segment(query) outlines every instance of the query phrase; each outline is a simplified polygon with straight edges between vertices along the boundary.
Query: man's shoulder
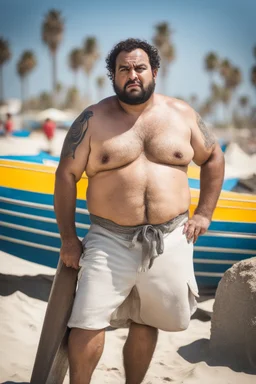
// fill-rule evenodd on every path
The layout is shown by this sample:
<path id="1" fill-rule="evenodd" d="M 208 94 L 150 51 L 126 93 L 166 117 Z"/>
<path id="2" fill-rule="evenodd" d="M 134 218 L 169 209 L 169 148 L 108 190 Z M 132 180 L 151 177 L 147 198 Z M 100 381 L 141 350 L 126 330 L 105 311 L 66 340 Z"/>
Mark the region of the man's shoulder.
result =
<path id="1" fill-rule="evenodd" d="M 159 94 L 158 96 L 160 101 L 166 105 L 167 107 L 180 113 L 184 115 L 193 116 L 195 115 L 195 112 L 193 108 L 186 102 L 184 100 Z"/>
<path id="2" fill-rule="evenodd" d="M 106 115 L 107 113 L 114 112 L 114 109 L 115 111 L 117 105 L 115 96 L 112 96 L 101 100 L 97 103 L 91 105 L 86 108 L 82 113 L 88 112 L 92 112 L 92 114 L 99 117 L 100 116 Z"/>

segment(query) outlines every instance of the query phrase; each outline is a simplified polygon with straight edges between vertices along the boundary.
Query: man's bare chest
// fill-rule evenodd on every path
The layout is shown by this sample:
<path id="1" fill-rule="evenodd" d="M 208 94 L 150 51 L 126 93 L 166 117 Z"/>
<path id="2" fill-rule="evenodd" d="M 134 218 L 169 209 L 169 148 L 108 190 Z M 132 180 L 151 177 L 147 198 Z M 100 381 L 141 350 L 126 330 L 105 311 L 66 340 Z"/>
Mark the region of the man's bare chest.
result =
<path id="1" fill-rule="evenodd" d="M 91 148 L 89 162 L 94 168 L 106 169 L 112 169 L 124 166 L 133 162 L 143 154 L 151 161 L 168 165 L 187 165 L 191 160 L 193 156 L 193 150 L 190 144 L 190 133 L 189 128 L 183 125 L 179 127 L 168 120 L 159 119 L 154 121 L 147 120 L 136 123 L 129 127 L 124 124 L 115 122 L 112 125 L 107 123 L 104 128 L 97 131 L 91 138 Z"/>

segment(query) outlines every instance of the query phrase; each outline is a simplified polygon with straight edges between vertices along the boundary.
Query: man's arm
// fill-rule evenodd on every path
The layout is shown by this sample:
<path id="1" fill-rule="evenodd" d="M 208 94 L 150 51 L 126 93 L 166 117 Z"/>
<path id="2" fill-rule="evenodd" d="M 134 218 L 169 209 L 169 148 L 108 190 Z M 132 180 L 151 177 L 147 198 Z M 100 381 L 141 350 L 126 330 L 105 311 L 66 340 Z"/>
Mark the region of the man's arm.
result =
<path id="1" fill-rule="evenodd" d="M 194 156 L 193 161 L 201 167 L 200 178 L 200 191 L 199 202 L 192 218 L 189 220 L 184 229 L 188 239 L 196 241 L 199 235 L 205 233 L 208 228 L 221 191 L 224 175 L 224 157 L 221 149 L 219 145 L 216 141 L 213 134 L 206 126 L 199 114 L 196 114 L 192 128 L 191 140 L 191 144 L 194 150 Z"/>
<path id="2" fill-rule="evenodd" d="M 75 214 L 77 190 L 76 184 L 80 179 L 87 165 L 90 148 L 90 140 L 89 121 L 93 116 L 93 111 L 87 108 L 74 122 L 68 132 L 63 145 L 59 166 L 56 171 L 54 198 L 54 207 L 62 242 L 60 254 L 63 261 L 66 265 L 77 269 L 82 250 L 82 245 L 76 234 L 75 221 Z"/>

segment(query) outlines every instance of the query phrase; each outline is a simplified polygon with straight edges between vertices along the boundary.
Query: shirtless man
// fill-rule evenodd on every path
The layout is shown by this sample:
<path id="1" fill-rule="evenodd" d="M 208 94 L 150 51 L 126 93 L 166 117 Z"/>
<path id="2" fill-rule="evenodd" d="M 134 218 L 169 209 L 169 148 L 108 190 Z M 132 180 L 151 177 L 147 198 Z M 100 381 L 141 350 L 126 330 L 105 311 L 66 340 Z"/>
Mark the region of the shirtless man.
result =
<path id="1" fill-rule="evenodd" d="M 59 166 L 56 173 L 55 198 L 55 210 L 62 240 L 61 257 L 66 266 L 79 269 L 76 297 L 68 325 L 71 329 L 69 344 L 70 384 L 88 384 L 103 351 L 105 328 L 110 325 L 118 327 L 129 325 L 129 334 L 123 350 L 126 384 L 140 384 L 148 369 L 157 341 L 157 329 L 168 331 L 179 331 L 187 328 L 191 315 L 196 308 L 197 287 L 193 270 L 193 242 L 208 229 L 222 185 L 224 169 L 223 153 L 199 115 L 186 102 L 154 93 L 155 83 L 160 61 L 157 50 L 147 43 L 134 39 L 129 39 L 116 45 L 108 56 L 106 62 L 116 95 L 87 108 L 71 126 L 64 143 Z M 87 201 L 92 225 L 83 242 L 77 238 L 75 225 L 76 185 L 85 170 L 88 177 Z M 188 165 L 192 160 L 201 167 L 199 204 L 193 216 L 189 219 L 190 194 L 187 173 Z"/>

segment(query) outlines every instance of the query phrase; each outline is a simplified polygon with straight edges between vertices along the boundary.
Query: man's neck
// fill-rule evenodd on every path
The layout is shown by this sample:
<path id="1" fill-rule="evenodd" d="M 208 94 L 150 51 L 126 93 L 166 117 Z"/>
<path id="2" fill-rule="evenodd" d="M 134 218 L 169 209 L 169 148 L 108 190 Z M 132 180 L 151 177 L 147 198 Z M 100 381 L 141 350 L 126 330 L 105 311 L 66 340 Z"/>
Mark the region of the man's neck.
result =
<path id="1" fill-rule="evenodd" d="M 120 106 L 124 112 L 130 115 L 137 117 L 147 109 L 153 105 L 154 99 L 154 93 L 145 103 L 134 105 L 127 104 L 121 101 L 117 98 L 117 100 Z"/>

